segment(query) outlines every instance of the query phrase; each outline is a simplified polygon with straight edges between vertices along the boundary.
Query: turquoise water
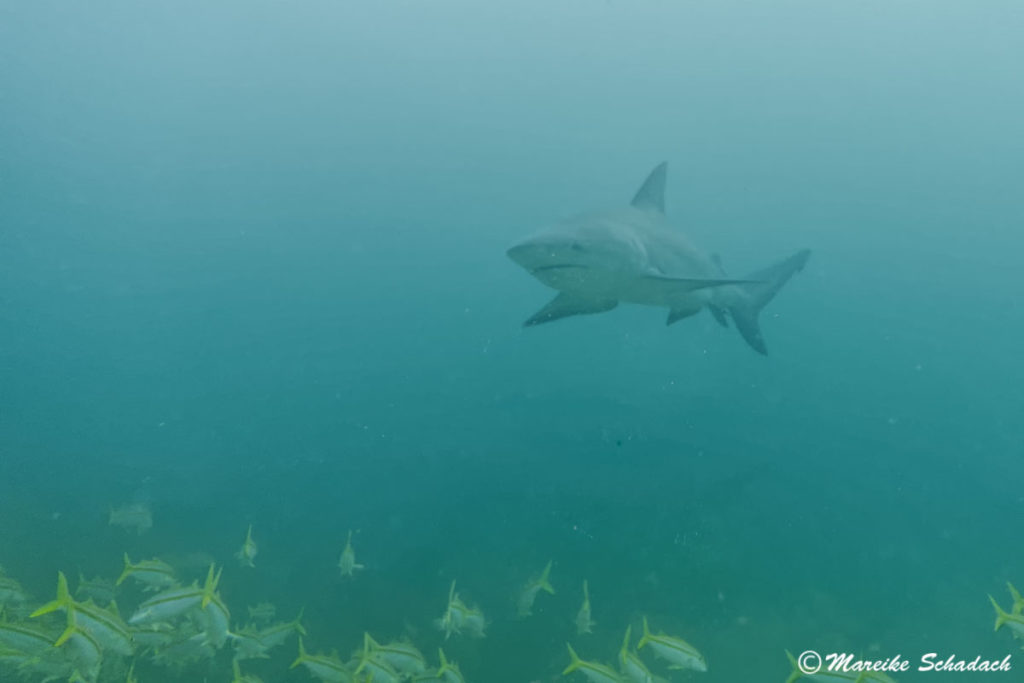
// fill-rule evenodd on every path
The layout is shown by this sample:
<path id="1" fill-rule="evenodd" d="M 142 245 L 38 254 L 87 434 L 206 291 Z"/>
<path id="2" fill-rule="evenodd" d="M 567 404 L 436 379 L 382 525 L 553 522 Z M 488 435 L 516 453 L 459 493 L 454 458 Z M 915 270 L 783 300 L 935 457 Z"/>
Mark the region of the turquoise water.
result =
<path id="1" fill-rule="evenodd" d="M 0 564 L 28 595 L 5 619 L 64 628 L 64 616 L 28 618 L 29 609 L 53 598 L 57 575 L 117 578 L 128 556 L 165 559 L 185 584 L 223 566 L 219 591 L 239 631 L 251 606 L 270 601 L 283 621 L 303 610 L 306 650 L 350 655 L 368 630 L 379 641 L 410 639 L 436 668 L 439 645 L 470 682 L 559 681 L 570 641 L 583 658 L 615 666 L 627 624 L 638 641 L 642 620 L 699 648 L 709 671 L 671 673 L 671 681 L 784 681 L 791 671 L 784 650 L 917 659 L 924 653 L 1015 660 L 1011 674 L 894 673 L 898 681 L 1020 679 L 1024 655 L 1006 627 L 994 633 L 990 593 L 1008 610 L 1007 580 L 1024 586 L 1021 301 L 1024 7 L 1012 2 L 551 2 L 58 3 L 0 4 Z M 667 216 L 734 272 L 750 272 L 806 246 L 814 255 L 761 316 L 770 355 L 762 358 L 705 313 L 666 328 L 663 311 L 634 305 L 523 330 L 521 326 L 552 294 L 506 258 L 504 250 L 538 228 L 587 208 L 625 206 L 652 166 L 668 159 Z M 232 681 L 230 642 L 197 662 L 161 666 L 141 647 L 134 658 L 104 653 L 100 681 L 123 681 L 132 660 L 139 681 Z M 451 583 L 487 616 L 486 638 L 445 637 L 432 623 L 444 613 Z M 268 681 L 307 681 L 294 635 L 266 659 L 242 661 L 242 670 Z M 554 595 L 540 593 L 530 618 L 516 616 L 518 591 L 551 560 Z M 134 503 L 151 511 L 153 527 L 141 534 L 108 524 L 110 511 Z M 576 634 L 584 578 L 590 586 L 594 633 Z M 125 620 L 147 596 L 128 581 L 116 597 Z M 337 566 L 349 529 L 360 570 L 343 578 Z M 259 551 L 250 569 L 234 558 L 251 523 Z M 0 669 L 0 680 L 43 680 L 31 664 Z"/>

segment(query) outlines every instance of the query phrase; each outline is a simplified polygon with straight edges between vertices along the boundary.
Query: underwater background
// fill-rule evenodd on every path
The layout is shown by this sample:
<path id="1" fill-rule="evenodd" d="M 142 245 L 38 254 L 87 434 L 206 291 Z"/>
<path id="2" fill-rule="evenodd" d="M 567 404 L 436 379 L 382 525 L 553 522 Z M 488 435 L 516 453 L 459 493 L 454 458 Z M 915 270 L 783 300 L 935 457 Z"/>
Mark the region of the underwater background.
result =
<path id="1" fill-rule="evenodd" d="M 219 591 L 240 626 L 250 605 L 270 601 L 284 618 L 303 610 L 306 650 L 350 654 L 370 631 L 378 641 L 411 639 L 432 662 L 440 645 L 470 682 L 554 682 L 569 662 L 566 641 L 585 659 L 615 665 L 627 624 L 638 638 L 642 619 L 700 649 L 709 671 L 671 673 L 671 681 L 785 681 L 788 649 L 916 659 L 923 653 L 1015 660 L 1011 674 L 894 674 L 896 680 L 1020 680 L 1024 655 L 1005 627 L 994 633 L 990 593 L 1008 610 L 1007 581 L 1024 584 L 1024 379 L 1021 253 L 1024 213 L 1024 4 L 1007 1 L 808 2 L 519 1 L 67 2 L 0 3 L 0 564 L 38 604 L 52 599 L 57 575 L 118 578 L 124 558 L 163 558 L 188 582 L 223 566 Z M 668 159 L 667 216 L 735 272 L 750 271 L 807 246 L 814 254 L 761 318 L 770 355 L 762 358 L 706 314 L 666 328 L 663 311 L 634 306 L 523 330 L 521 325 L 551 294 L 506 258 L 505 249 L 538 228 L 587 208 L 625 206 L 653 165 Z M 232 681 L 231 643 L 208 658 L 164 667 L 140 655 L 134 669 L 140 681 Z M 488 617 L 486 638 L 448 638 L 437 627 L 451 583 Z M 294 640 L 242 668 L 269 681 L 306 681 Z M 530 618 L 516 616 L 518 591 L 551 559 L 554 595 L 539 594 Z M 140 534 L 108 523 L 110 512 L 134 504 L 152 512 L 152 528 Z M 578 636 L 575 621 L 587 579 L 596 627 Z M 360 572 L 343 578 L 337 565 L 350 528 Z M 260 550 L 251 569 L 234 559 L 250 524 Z M 125 584 L 117 601 L 125 619 L 145 595 Z M 30 667 L 3 669 L 3 680 L 42 680 Z M 124 666 L 106 666 L 100 680 L 125 680 Z"/>

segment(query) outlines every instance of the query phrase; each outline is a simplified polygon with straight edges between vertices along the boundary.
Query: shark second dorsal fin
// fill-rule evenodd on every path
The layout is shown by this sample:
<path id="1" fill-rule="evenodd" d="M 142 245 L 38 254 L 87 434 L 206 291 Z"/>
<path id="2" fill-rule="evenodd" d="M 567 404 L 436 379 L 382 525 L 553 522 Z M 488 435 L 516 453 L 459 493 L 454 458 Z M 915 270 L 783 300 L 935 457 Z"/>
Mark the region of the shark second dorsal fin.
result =
<path id="1" fill-rule="evenodd" d="M 630 203 L 634 208 L 661 213 L 665 213 L 664 202 L 664 196 L 667 168 L 667 162 L 662 162 L 653 169 Z"/>

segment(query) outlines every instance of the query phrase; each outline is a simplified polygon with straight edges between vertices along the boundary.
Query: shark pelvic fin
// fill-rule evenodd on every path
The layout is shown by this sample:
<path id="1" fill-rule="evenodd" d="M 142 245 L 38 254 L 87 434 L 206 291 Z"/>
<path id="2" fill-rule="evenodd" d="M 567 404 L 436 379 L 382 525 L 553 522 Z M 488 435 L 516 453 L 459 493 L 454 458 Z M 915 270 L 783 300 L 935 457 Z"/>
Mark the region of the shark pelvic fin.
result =
<path id="1" fill-rule="evenodd" d="M 677 307 L 670 309 L 666 322 L 666 325 L 671 325 L 678 321 L 696 314 L 701 310 L 701 304 L 696 305 Z"/>
<path id="2" fill-rule="evenodd" d="M 729 326 L 725 311 L 726 310 L 720 307 L 711 305 L 709 309 L 716 321 L 723 327 L 727 327 Z"/>
<path id="3" fill-rule="evenodd" d="M 662 162 L 653 169 L 630 203 L 634 208 L 661 213 L 665 213 L 664 197 L 667 169 L 667 162 Z"/>
<path id="4" fill-rule="evenodd" d="M 557 296 L 525 322 L 524 326 L 532 326 L 553 321 L 575 315 L 599 313 L 614 309 L 619 301 L 603 299 L 590 299 L 577 295 L 561 292 Z"/>

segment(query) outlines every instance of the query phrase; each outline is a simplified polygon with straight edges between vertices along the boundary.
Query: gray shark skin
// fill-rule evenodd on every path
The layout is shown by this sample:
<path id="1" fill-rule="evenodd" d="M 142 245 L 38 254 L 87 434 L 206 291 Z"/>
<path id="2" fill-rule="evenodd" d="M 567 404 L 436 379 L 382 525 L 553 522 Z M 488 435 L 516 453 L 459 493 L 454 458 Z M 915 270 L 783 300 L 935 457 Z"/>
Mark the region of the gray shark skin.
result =
<path id="1" fill-rule="evenodd" d="M 650 174 L 628 207 L 614 210 L 581 214 L 560 222 L 507 250 L 508 257 L 542 283 L 558 291 L 554 299 L 523 323 L 528 327 L 572 316 L 610 311 L 621 302 L 668 308 L 667 325 L 708 309 L 721 326 L 727 326 L 730 317 L 744 340 L 758 353 L 768 354 L 757 316 L 794 273 L 803 269 L 811 253 L 806 249 L 741 279 L 729 278 L 716 256 L 705 254 L 690 243 L 683 233 L 668 222 L 664 210 L 664 192 L 668 163 L 662 162 Z"/>

